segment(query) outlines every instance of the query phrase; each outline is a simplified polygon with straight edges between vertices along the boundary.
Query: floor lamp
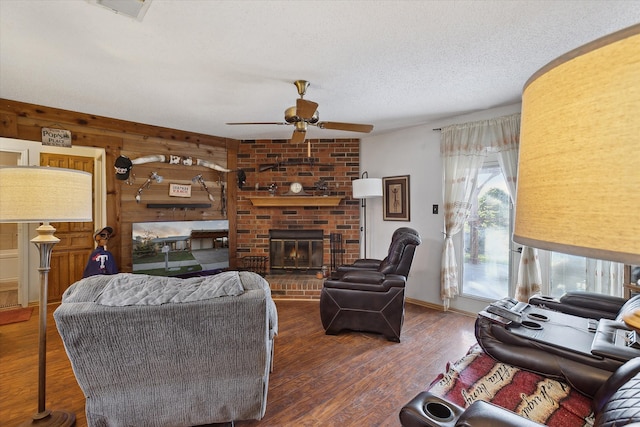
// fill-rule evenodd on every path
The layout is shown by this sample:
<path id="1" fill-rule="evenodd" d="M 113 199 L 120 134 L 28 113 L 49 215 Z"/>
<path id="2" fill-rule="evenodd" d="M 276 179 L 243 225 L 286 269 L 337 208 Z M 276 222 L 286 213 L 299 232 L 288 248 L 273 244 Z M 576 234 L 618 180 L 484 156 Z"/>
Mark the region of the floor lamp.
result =
<path id="1" fill-rule="evenodd" d="M 86 172 L 73 170 L 47 167 L 17 166 L 0 166 L 0 223 L 43 223 L 37 228 L 38 236 L 31 240 L 38 249 L 40 261 L 38 269 L 40 276 L 39 311 L 38 410 L 31 419 L 21 425 L 26 426 L 75 426 L 75 414 L 69 412 L 48 410 L 45 405 L 46 383 L 46 338 L 48 275 L 50 268 L 51 253 L 55 244 L 60 241 L 54 234 L 56 230 L 48 222 L 81 222 L 92 221 L 92 175 Z"/>
<path id="2" fill-rule="evenodd" d="M 366 242 L 367 228 L 366 224 L 367 220 L 366 207 L 366 199 L 369 198 L 382 197 L 382 180 L 379 178 L 369 178 L 367 170 L 361 174 L 361 179 L 357 179 L 352 182 L 353 188 L 353 198 L 362 199 L 361 205 L 363 209 L 363 228 L 360 229 L 363 233 L 364 249 L 364 258 L 367 259 L 367 246 Z"/>

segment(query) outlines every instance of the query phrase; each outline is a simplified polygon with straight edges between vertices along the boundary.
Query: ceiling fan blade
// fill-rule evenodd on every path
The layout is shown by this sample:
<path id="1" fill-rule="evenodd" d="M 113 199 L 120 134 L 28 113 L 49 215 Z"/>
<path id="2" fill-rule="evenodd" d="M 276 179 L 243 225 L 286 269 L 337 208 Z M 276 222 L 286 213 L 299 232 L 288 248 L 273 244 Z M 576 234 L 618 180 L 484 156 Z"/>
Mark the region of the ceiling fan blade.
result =
<path id="1" fill-rule="evenodd" d="M 289 125 L 289 123 L 283 122 L 229 122 L 225 124 L 228 125 Z"/>
<path id="2" fill-rule="evenodd" d="M 321 129 L 342 130 L 347 131 L 368 133 L 371 132 L 374 126 L 367 124 L 341 123 L 343 122 L 319 122 L 315 125 Z"/>
<path id="3" fill-rule="evenodd" d="M 318 104 L 312 101 L 307 100 L 300 98 L 296 102 L 296 115 L 304 120 L 308 120 L 312 118 L 317 109 Z"/>
<path id="4" fill-rule="evenodd" d="M 301 143 L 304 142 L 306 135 L 306 131 L 304 131 L 294 130 L 290 143 L 295 144 Z"/>

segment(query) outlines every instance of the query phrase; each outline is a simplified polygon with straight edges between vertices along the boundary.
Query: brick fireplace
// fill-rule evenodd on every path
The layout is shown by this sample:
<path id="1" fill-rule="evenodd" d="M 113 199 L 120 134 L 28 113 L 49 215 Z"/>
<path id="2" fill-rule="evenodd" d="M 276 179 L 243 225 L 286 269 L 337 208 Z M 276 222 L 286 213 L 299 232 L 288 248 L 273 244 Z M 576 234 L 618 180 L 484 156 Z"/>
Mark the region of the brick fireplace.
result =
<path id="1" fill-rule="evenodd" d="M 281 165 L 282 160 L 307 159 L 307 144 L 291 144 L 286 140 L 247 140 L 241 142 L 238 154 L 238 167 L 244 170 L 247 176 L 246 184 L 238 191 L 237 212 L 237 257 L 239 261 L 246 256 L 265 256 L 270 259 L 271 245 L 270 230 L 320 230 L 322 234 L 322 253 L 320 266 L 331 264 L 329 235 L 336 232 L 342 237 L 343 262 L 350 263 L 359 256 L 359 201 L 352 198 L 351 181 L 359 177 L 359 139 L 324 139 L 310 141 L 312 164 L 294 165 Z M 315 269 L 297 269 L 290 273 L 297 275 L 285 278 L 277 268 L 267 272 L 273 295 L 282 298 L 312 299 L 319 298 L 322 280 L 315 278 Z M 307 194 L 319 196 L 323 194 L 316 189 L 316 185 L 320 180 L 327 184 L 329 196 L 340 196 L 340 202 L 334 206 L 305 205 L 297 202 L 288 206 L 286 201 L 277 206 L 254 206 L 251 199 L 257 197 L 268 197 L 270 188 L 276 187 L 275 196 L 284 196 L 292 182 L 300 182 Z M 261 165 L 277 165 L 271 169 L 260 171 Z"/>

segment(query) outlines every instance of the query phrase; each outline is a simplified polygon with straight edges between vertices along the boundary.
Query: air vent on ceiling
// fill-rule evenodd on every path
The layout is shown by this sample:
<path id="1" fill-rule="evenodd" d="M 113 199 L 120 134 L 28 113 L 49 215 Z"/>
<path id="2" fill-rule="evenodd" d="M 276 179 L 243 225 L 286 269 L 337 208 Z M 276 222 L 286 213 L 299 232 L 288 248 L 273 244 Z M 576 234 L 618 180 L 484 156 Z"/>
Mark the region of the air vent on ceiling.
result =
<path id="1" fill-rule="evenodd" d="M 141 22 L 150 5 L 151 0 L 86 0 L 90 3 L 102 6 L 116 13 L 133 18 Z"/>

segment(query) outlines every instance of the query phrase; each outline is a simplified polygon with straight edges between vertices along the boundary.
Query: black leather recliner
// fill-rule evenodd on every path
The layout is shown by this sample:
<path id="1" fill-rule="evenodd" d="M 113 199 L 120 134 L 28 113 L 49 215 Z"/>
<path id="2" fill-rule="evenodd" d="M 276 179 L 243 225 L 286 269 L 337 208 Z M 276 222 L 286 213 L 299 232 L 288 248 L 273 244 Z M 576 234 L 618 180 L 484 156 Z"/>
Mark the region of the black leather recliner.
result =
<path id="1" fill-rule="evenodd" d="M 419 235 L 412 233 L 402 233 L 393 240 L 388 256 L 381 262 L 376 270 L 356 269 L 345 272 L 339 279 L 328 279 L 324 283 L 320 299 L 320 312 L 322 324 L 327 334 L 334 335 L 343 330 L 350 330 L 381 333 L 390 341 L 399 342 L 404 315 L 404 302 L 405 286 L 416 248 L 421 242 Z"/>
<path id="2" fill-rule="evenodd" d="M 368 258 L 358 259 L 351 264 L 339 266 L 336 272 L 332 272 L 332 279 L 336 279 L 343 276 L 346 272 L 367 270 L 380 271 L 384 273 L 390 273 L 403 275 L 406 277 L 408 274 L 408 267 L 404 266 L 396 266 L 393 262 L 389 262 L 389 256 L 393 251 L 395 241 L 404 234 L 411 234 L 419 238 L 419 234 L 415 229 L 408 227 L 400 227 L 394 231 L 388 251 L 388 255 L 383 260 Z M 383 266 L 381 270 L 381 265 Z"/>
<path id="3" fill-rule="evenodd" d="M 540 322 L 540 331 L 533 330 L 531 336 L 525 336 L 517 331 L 529 329 L 517 327 L 504 327 L 482 316 L 477 317 L 475 327 L 476 339 L 486 353 L 495 359 L 545 376 L 558 379 L 569 384 L 578 391 L 588 396 L 594 396 L 600 384 L 629 359 L 640 356 L 640 350 L 620 343 L 620 335 L 624 336 L 630 328 L 622 319 L 625 314 L 635 311 L 640 305 L 640 296 L 636 296 L 626 302 L 618 311 L 615 319 L 601 318 L 592 326 L 592 332 L 588 331 L 588 320 L 598 316 L 583 317 L 568 313 L 555 313 L 564 317 L 554 320 L 553 311 L 545 307 L 530 305 L 524 312 L 538 314 L 548 314 L 551 319 L 548 323 Z M 561 347 L 551 342 L 543 342 L 533 337 L 543 338 L 545 333 L 560 335 L 563 341 Z"/>
<path id="4" fill-rule="evenodd" d="M 428 392 L 422 392 L 402 408 L 399 415 L 400 420 L 403 427 L 443 426 L 450 427 L 538 427 L 541 425 L 522 417 L 508 410 L 484 401 L 476 401 L 465 409 Z M 595 416 L 594 427 L 630 426 L 639 427 L 640 423 L 640 357 L 630 360 L 615 371 L 607 380 L 603 382 L 593 398 L 592 406 Z"/>

